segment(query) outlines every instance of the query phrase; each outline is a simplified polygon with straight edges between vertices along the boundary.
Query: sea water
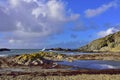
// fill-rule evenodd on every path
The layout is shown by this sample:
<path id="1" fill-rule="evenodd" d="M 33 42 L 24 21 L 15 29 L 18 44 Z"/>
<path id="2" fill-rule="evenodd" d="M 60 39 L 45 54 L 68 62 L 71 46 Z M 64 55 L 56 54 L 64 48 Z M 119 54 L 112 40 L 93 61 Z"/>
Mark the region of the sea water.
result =
<path id="1" fill-rule="evenodd" d="M 14 55 L 27 54 L 28 54 L 41 51 L 41 49 L 12 49 L 9 51 L 4 51 L 0 52 L 0 57 L 10 56 Z"/>
<path id="2" fill-rule="evenodd" d="M 38 52 L 42 51 L 42 49 L 11 49 L 11 51 L 6 51 L 0 52 L 0 57 L 10 56 L 14 55 L 27 54 Z M 85 54 L 91 54 L 89 53 L 85 53 L 75 52 L 71 52 L 59 51 L 55 51 L 51 50 L 53 51 L 49 50 L 45 50 L 45 52 L 53 52 L 62 54 L 71 55 Z"/>
<path id="3" fill-rule="evenodd" d="M 94 69 L 98 70 L 107 69 L 120 69 L 120 61 L 116 61 L 106 60 L 76 60 L 72 62 L 71 62 L 66 61 L 58 62 L 58 64 L 70 66 L 73 68 L 71 69 Z"/>

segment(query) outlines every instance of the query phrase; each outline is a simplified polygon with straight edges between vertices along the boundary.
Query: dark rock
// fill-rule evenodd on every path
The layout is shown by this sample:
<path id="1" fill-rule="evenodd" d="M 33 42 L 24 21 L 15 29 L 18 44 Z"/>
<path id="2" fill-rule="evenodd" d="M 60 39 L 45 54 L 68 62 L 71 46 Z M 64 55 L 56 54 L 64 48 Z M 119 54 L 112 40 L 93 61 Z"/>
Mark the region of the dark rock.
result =
<path id="1" fill-rule="evenodd" d="M 1 48 L 0 51 L 10 51 L 10 49 L 5 48 Z"/>
<path id="2" fill-rule="evenodd" d="M 53 50 L 60 51 L 64 49 L 60 48 L 51 48 L 51 50 Z"/>
<path id="3" fill-rule="evenodd" d="M 68 49 L 60 48 L 52 48 L 47 50 L 51 50 L 60 51 L 74 51 L 72 49 Z"/>

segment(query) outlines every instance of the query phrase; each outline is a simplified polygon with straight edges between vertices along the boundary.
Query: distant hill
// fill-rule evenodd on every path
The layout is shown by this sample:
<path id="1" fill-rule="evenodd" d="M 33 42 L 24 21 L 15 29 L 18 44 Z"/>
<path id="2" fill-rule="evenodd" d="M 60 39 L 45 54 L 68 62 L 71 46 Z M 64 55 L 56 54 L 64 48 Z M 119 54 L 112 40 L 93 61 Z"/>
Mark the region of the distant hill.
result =
<path id="1" fill-rule="evenodd" d="M 95 40 L 88 44 L 84 46 L 79 48 L 78 50 L 80 51 L 89 52 L 106 52 L 104 51 L 113 52 L 120 52 L 120 31 L 118 32 L 117 32 L 113 34 L 111 34 L 105 37 L 97 39 L 98 40 Z"/>

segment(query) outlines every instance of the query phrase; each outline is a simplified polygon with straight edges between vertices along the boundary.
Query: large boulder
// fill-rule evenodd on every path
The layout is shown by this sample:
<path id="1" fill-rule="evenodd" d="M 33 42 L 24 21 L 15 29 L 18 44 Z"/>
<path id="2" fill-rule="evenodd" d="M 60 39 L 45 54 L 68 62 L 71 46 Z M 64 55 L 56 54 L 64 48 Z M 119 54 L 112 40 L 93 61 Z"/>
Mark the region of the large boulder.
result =
<path id="1" fill-rule="evenodd" d="M 59 60 L 63 59 L 64 56 L 61 54 L 57 54 L 56 52 L 56 54 L 52 52 L 38 52 L 38 53 L 24 54 L 16 56 L 13 60 L 15 63 L 22 65 L 36 65 L 49 64 L 54 62 L 51 60 L 57 59 L 55 60 Z"/>
<path id="2" fill-rule="evenodd" d="M 39 65 L 43 64 L 43 58 L 42 60 L 43 54 L 41 53 L 42 54 L 38 53 L 34 53 L 30 54 L 23 54 L 19 56 L 15 57 L 14 62 L 21 65 Z"/>

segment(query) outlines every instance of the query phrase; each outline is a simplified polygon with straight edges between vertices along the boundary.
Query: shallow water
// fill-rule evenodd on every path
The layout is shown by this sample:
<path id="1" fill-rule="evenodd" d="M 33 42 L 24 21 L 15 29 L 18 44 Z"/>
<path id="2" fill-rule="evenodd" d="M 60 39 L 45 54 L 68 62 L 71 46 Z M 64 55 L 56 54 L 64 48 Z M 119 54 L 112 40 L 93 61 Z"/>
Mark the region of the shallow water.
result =
<path id="1" fill-rule="evenodd" d="M 93 69 L 97 70 L 108 69 L 120 69 L 120 61 L 109 61 L 103 60 L 105 61 L 101 60 L 76 60 L 72 62 L 65 61 L 61 62 L 58 62 L 58 64 L 70 66 L 72 66 L 72 69 Z"/>

